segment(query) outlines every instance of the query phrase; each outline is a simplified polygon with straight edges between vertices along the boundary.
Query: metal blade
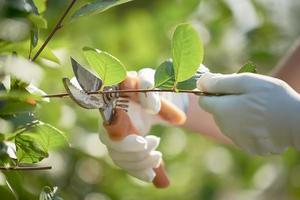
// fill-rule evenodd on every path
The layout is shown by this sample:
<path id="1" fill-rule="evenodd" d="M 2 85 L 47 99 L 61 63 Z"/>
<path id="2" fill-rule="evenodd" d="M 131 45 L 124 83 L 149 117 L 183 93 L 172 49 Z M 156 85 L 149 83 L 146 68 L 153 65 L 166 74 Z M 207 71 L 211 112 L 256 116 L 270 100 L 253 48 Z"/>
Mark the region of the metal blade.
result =
<path id="1" fill-rule="evenodd" d="M 102 84 L 102 80 L 100 79 L 91 72 L 86 69 L 82 66 L 75 60 L 71 57 L 71 60 L 73 71 L 77 80 L 78 80 L 79 84 L 84 91 L 88 92 L 92 92 L 97 91 L 101 88 Z"/>
<path id="2" fill-rule="evenodd" d="M 67 78 L 63 78 L 63 83 L 65 88 L 72 99 L 80 106 L 87 109 L 98 109 L 102 108 L 103 109 L 106 105 L 104 102 L 102 94 L 88 94 L 85 92 L 79 89 L 71 83 L 69 79 Z"/>

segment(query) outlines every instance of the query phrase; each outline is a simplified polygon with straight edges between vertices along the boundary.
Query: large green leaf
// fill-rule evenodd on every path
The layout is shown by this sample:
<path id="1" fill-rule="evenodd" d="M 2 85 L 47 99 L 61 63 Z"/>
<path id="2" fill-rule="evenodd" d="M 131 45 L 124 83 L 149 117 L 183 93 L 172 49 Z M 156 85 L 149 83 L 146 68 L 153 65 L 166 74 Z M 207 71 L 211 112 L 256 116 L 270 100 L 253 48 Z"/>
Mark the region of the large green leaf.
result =
<path id="1" fill-rule="evenodd" d="M 48 124 L 41 123 L 26 131 L 16 135 L 15 140 L 18 161 L 21 163 L 35 163 L 40 161 L 48 156 L 48 150 L 57 148 L 63 146 L 67 144 L 66 139 L 63 133 L 59 130 Z"/>
<path id="2" fill-rule="evenodd" d="M 247 63 L 243 66 L 241 68 L 238 72 L 239 73 L 247 73 L 245 72 L 252 73 L 257 73 L 256 65 L 250 62 L 248 63 Z"/>
<path id="3" fill-rule="evenodd" d="M 132 1 L 133 0 L 95 0 L 85 5 L 76 11 L 75 12 L 72 16 L 71 19 L 75 19 L 79 17 L 81 17 L 87 15 L 97 14 L 107 10 L 113 7 Z"/>
<path id="4" fill-rule="evenodd" d="M 106 52 L 87 47 L 83 48 L 83 49 L 85 57 L 87 60 L 90 66 L 95 70 L 102 80 L 103 82 L 103 86 L 111 86 L 119 83 L 125 79 L 126 77 L 126 70 L 124 66 L 119 60 L 108 53 Z"/>
<path id="5" fill-rule="evenodd" d="M 156 88 L 165 89 L 173 89 L 174 87 L 175 79 L 175 75 L 172 61 L 169 60 L 164 62 L 157 68 L 155 75 L 155 86 Z M 198 79 L 199 78 L 195 75 L 190 78 L 189 79 L 182 82 L 178 82 L 176 86 L 176 89 L 181 90 L 192 90 L 196 88 L 196 83 Z"/>
<path id="6" fill-rule="evenodd" d="M 174 68 L 175 76 L 175 81 L 178 82 L 184 81 L 192 77 L 196 72 L 199 66 L 202 62 L 204 53 L 203 46 L 198 33 L 191 25 L 187 24 L 180 24 L 176 29 L 173 36 L 172 43 L 172 52 Z"/>

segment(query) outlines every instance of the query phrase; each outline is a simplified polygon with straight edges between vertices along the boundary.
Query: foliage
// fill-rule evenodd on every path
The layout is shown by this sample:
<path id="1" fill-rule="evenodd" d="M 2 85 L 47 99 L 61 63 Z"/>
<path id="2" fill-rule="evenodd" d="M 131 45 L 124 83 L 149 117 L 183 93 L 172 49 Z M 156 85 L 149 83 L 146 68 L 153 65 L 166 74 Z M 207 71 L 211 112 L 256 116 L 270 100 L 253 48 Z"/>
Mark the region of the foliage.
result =
<path id="1" fill-rule="evenodd" d="M 239 73 L 243 73 L 248 72 L 253 73 L 257 73 L 257 70 L 255 64 L 254 64 L 250 62 L 248 63 L 247 63 L 243 66 L 242 67 L 238 72 Z"/>
<path id="2" fill-rule="evenodd" d="M 48 156 L 48 150 L 57 148 L 63 146 L 67 144 L 66 139 L 63 132 L 52 126 L 41 122 L 39 122 L 27 127 L 23 130 L 19 131 L 14 138 L 16 146 L 16 152 L 17 158 L 19 163 L 35 163 L 40 161 Z"/>
<path id="3" fill-rule="evenodd" d="M 40 193 L 39 200 L 62 200 L 62 198 L 58 196 L 57 192 L 58 190 L 57 186 L 56 188 L 55 186 L 52 190 L 50 187 L 46 186 L 47 187 L 44 187 L 42 192 Z"/>
<path id="4" fill-rule="evenodd" d="M 172 41 L 172 50 L 173 64 L 175 76 L 175 87 L 177 82 L 180 82 L 188 79 L 195 74 L 199 66 L 202 62 L 203 58 L 203 46 L 198 34 L 191 25 L 187 24 L 182 24 L 177 27 L 174 33 Z"/>
<path id="5" fill-rule="evenodd" d="M 95 0 L 91 2 L 87 4 L 86 4 L 75 12 L 72 16 L 72 19 L 76 19 L 76 18 L 84 16 L 89 15 L 97 14 L 107 10 L 111 8 L 131 1 L 133 0 Z"/>
<path id="6" fill-rule="evenodd" d="M 90 65 L 97 73 L 99 75 L 103 82 L 102 88 L 105 86 L 111 86 L 119 83 L 125 79 L 126 75 L 126 70 L 124 65 L 116 58 L 109 54 L 109 53 L 87 47 L 83 48 L 83 49 L 85 57 Z"/>

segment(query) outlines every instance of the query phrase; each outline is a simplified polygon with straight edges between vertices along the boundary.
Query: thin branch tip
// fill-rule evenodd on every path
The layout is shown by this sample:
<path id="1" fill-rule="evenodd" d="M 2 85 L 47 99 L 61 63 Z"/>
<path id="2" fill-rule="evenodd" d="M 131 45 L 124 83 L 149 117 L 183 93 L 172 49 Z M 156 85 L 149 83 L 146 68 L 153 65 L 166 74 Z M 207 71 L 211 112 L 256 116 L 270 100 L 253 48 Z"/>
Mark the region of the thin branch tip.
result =
<path id="1" fill-rule="evenodd" d="M 222 96 L 226 94 L 212 93 L 205 92 L 194 90 L 178 90 L 174 91 L 173 89 L 133 89 L 131 90 L 115 90 L 103 91 L 89 92 L 86 94 L 108 94 L 117 93 L 121 94 L 128 93 L 146 93 L 144 94 L 151 92 L 161 92 L 178 93 L 187 93 L 194 94 L 200 96 Z M 43 98 L 62 98 L 70 95 L 67 93 L 61 93 L 59 94 L 55 94 L 45 95 L 41 97 Z"/>
<path id="2" fill-rule="evenodd" d="M 52 169 L 52 166 L 15 166 L 11 167 L 0 167 L 0 171 L 33 171 L 44 170 L 48 170 Z"/>
<path id="3" fill-rule="evenodd" d="M 53 37 L 56 32 L 63 27 L 63 25 L 62 23 L 69 12 L 76 2 L 78 0 L 72 0 L 70 4 L 69 4 L 67 8 L 64 12 L 63 14 L 54 27 L 42 45 L 38 50 L 34 56 L 31 60 L 33 62 L 35 61 L 47 45 L 49 42 Z"/>

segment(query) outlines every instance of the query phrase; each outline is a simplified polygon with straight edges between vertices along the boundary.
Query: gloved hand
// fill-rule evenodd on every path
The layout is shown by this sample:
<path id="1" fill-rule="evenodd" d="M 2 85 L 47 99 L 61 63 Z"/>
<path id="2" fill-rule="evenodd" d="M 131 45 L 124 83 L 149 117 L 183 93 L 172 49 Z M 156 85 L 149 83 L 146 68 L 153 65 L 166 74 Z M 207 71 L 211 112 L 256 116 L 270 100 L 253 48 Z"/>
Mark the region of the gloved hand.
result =
<path id="1" fill-rule="evenodd" d="M 99 134 L 101 142 L 106 145 L 109 154 L 116 165 L 125 170 L 131 175 L 137 178 L 146 182 L 151 182 L 154 178 L 156 174 L 153 169 L 158 167 L 161 162 L 162 156 L 161 152 L 154 150 L 158 147 L 160 140 L 158 137 L 151 135 L 145 136 L 145 137 L 133 134 L 127 136 L 119 141 L 115 141 L 111 140 L 107 133 L 106 132 Z"/>
<path id="2" fill-rule="evenodd" d="M 162 159 L 162 154 L 154 149 L 158 147 L 160 139 L 157 137 L 152 135 L 144 136 L 149 133 L 149 130 L 153 124 L 170 122 L 174 124 L 179 123 L 183 123 L 185 120 L 185 115 L 183 111 L 186 111 L 188 106 L 188 96 L 168 93 L 163 94 L 150 92 L 152 93 L 129 93 L 127 94 L 130 98 L 128 110 L 128 114 L 133 125 L 138 131 L 139 135 L 129 135 L 119 141 L 114 141 L 109 138 L 107 133 L 105 134 L 100 134 L 101 141 L 107 146 L 109 154 L 116 165 L 125 170 L 131 175 L 144 181 L 151 182 L 156 175 L 153 169 L 159 165 Z M 154 77 L 155 71 L 152 69 L 146 68 L 136 72 L 128 72 L 128 78 L 121 84 L 120 89 L 152 89 L 154 86 Z M 166 101 L 172 105 L 176 109 L 180 112 L 183 119 L 179 117 L 175 120 L 165 121 L 160 115 L 162 109 L 166 109 Z"/>
<path id="3" fill-rule="evenodd" d="M 202 108 L 211 113 L 222 132 L 233 140 L 233 142 L 249 153 L 262 155 L 277 154 L 282 153 L 287 147 L 294 147 L 300 150 L 300 95 L 296 92 L 287 84 L 281 80 L 266 76 L 247 73 L 241 74 L 232 74 L 228 75 L 207 73 L 198 80 L 197 84 L 198 90 L 213 93 L 223 93 L 232 95 L 220 96 L 203 96 L 199 98 L 199 103 Z"/>

